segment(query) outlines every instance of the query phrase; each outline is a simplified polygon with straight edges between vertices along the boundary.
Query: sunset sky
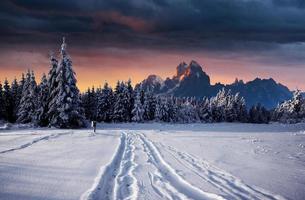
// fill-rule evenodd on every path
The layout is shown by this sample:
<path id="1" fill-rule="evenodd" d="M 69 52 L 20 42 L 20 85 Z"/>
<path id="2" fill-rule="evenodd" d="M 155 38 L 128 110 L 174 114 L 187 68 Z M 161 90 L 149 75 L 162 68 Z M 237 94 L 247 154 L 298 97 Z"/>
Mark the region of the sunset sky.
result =
<path id="1" fill-rule="evenodd" d="M 114 0 L 108 1 L 94 0 L 0 0 L 0 80 L 19 78 L 21 73 L 29 68 L 35 70 L 38 82 L 42 72 L 47 73 L 50 67 L 49 58 L 50 50 L 58 54 L 62 38 L 66 37 L 68 48 L 77 76 L 79 88 L 83 91 L 88 87 L 103 85 L 106 80 L 112 85 L 118 80 L 131 80 L 136 83 L 144 79 L 150 74 L 157 74 L 164 78 L 175 74 L 175 67 L 182 61 L 189 62 L 195 59 L 210 76 L 213 82 L 232 83 L 236 77 L 248 81 L 257 77 L 264 78 L 273 78 L 277 81 L 287 86 L 292 90 L 299 89 L 305 90 L 305 0 L 128 0 Z"/>

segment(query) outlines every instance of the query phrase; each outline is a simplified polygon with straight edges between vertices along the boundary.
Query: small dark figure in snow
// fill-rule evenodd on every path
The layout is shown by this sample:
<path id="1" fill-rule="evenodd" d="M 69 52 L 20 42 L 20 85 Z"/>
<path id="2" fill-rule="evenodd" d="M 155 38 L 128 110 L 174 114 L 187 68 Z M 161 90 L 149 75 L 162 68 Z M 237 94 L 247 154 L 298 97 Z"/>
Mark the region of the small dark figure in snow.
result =
<path id="1" fill-rule="evenodd" d="M 92 121 L 92 124 L 91 125 L 94 131 L 95 134 L 96 131 L 96 123 L 97 125 L 96 121 Z"/>

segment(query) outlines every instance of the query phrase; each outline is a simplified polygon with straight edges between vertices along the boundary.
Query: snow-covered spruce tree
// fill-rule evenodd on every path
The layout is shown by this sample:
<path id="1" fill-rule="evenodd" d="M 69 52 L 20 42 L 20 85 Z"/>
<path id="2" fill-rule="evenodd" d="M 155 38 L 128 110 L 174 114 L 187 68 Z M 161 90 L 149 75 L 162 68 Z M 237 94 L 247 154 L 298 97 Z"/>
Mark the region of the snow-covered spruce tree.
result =
<path id="1" fill-rule="evenodd" d="M 209 112 L 209 107 L 210 101 L 209 103 L 209 98 L 206 98 L 206 97 L 199 103 L 198 108 L 198 114 L 201 122 L 211 122 L 211 118 L 210 118 L 211 116 Z"/>
<path id="2" fill-rule="evenodd" d="M 143 122 L 144 120 L 144 109 L 143 105 L 141 101 L 141 91 L 139 91 L 136 93 L 136 97 L 134 101 L 134 106 L 132 112 L 133 118 L 132 116 L 132 121 L 137 122 Z"/>
<path id="3" fill-rule="evenodd" d="M 48 83 L 48 90 L 49 88 L 48 95 L 47 105 L 48 107 L 47 116 L 49 123 L 50 121 L 57 111 L 57 104 L 56 104 L 59 90 L 58 92 L 57 87 L 58 87 L 57 72 L 58 62 L 55 57 L 51 54 L 50 59 L 50 71 L 49 71 L 47 79 Z"/>
<path id="4" fill-rule="evenodd" d="M 129 92 L 127 86 L 122 82 L 118 82 L 115 91 L 115 98 L 113 115 L 112 117 L 115 122 L 125 122 L 129 121 L 129 107 L 130 109 L 129 100 Z"/>
<path id="5" fill-rule="evenodd" d="M 133 88 L 131 84 L 131 80 L 129 79 L 127 82 L 127 109 L 128 113 L 127 117 L 127 121 L 132 121 L 132 117 L 133 117 L 132 111 L 134 107 L 134 92 Z M 141 96 L 141 102 L 143 102 L 143 96 Z"/>
<path id="6" fill-rule="evenodd" d="M 91 92 L 92 96 L 91 109 L 91 117 L 94 121 L 95 120 L 97 119 L 98 109 L 97 111 L 98 99 L 96 89 L 93 87 L 92 86 Z"/>
<path id="7" fill-rule="evenodd" d="M 98 121 L 111 122 L 113 113 L 114 93 L 113 95 L 112 87 L 111 89 L 108 85 L 108 83 L 105 83 L 103 88 L 101 92 L 101 94 L 98 98 L 98 113 L 97 117 Z"/>
<path id="8" fill-rule="evenodd" d="M 88 87 L 86 91 L 81 97 L 82 105 L 84 109 L 85 118 L 91 120 L 93 120 L 90 117 L 90 107 L 91 91 L 89 87 Z"/>
<path id="9" fill-rule="evenodd" d="M 296 91 L 295 91 L 291 100 L 288 100 L 279 105 L 274 111 L 273 113 L 272 120 L 274 121 L 278 121 L 284 123 L 296 123 L 300 122 L 305 121 L 305 100 L 302 96 L 300 91 L 298 90 Z"/>
<path id="10" fill-rule="evenodd" d="M 4 89 L 3 92 L 4 115 L 5 120 L 9 121 L 10 122 L 14 122 L 13 111 L 14 107 L 13 106 L 13 99 L 10 86 L 8 81 L 9 80 L 5 79 L 3 89 Z"/>
<path id="11" fill-rule="evenodd" d="M 260 105 L 262 104 L 259 104 L 252 106 L 249 111 L 249 113 L 248 122 L 253 123 L 269 123 L 270 119 L 270 112 L 262 106 Z"/>
<path id="12" fill-rule="evenodd" d="M 222 121 L 232 122 L 236 121 L 241 122 L 246 122 L 247 120 L 247 113 L 246 106 L 244 98 L 239 95 L 239 93 L 233 95 L 230 90 L 227 91 L 226 92 L 224 88 L 218 92 L 216 96 L 210 99 L 208 112 L 211 116 L 211 118 L 213 122 L 224 122 Z"/>
<path id="13" fill-rule="evenodd" d="M 178 106 L 176 104 L 176 98 L 172 96 L 170 96 L 166 98 L 166 103 L 168 110 L 168 121 L 171 122 L 177 122 L 178 120 Z"/>
<path id="14" fill-rule="evenodd" d="M 35 113 L 37 102 L 37 93 L 36 95 L 37 85 L 35 79 L 34 73 L 29 71 L 28 71 L 26 75 L 26 79 L 23 88 L 22 95 L 18 109 L 17 116 L 17 122 L 20 123 L 26 123 L 35 122 Z"/>
<path id="15" fill-rule="evenodd" d="M 39 126 L 46 126 L 49 124 L 48 117 L 47 112 L 48 114 L 48 103 L 49 93 L 48 82 L 45 74 L 43 74 L 41 80 L 40 84 L 38 86 L 38 91 L 37 98 L 38 100 L 36 112 L 36 121 Z"/>
<path id="16" fill-rule="evenodd" d="M 80 107 L 81 103 L 80 98 L 79 91 L 76 85 L 75 73 L 72 68 L 72 62 L 66 50 L 66 46 L 65 39 L 63 39 L 63 43 L 61 47 L 61 59 L 56 71 L 56 80 L 58 84 L 55 90 L 56 95 L 55 96 L 55 102 L 53 102 L 53 105 L 56 109 L 51 117 L 50 121 L 50 125 L 55 127 L 62 128 L 77 128 L 85 126 L 85 117 L 84 119 L 82 108 Z"/>
<path id="17" fill-rule="evenodd" d="M 3 120 L 4 118 L 4 107 L 3 92 L 3 87 L 0 81 L 0 120 Z"/>
<path id="18" fill-rule="evenodd" d="M 221 122 L 225 121 L 225 109 L 227 102 L 227 94 L 224 88 L 223 89 L 219 91 L 215 97 L 211 97 L 210 99 L 209 112 L 211 114 L 212 122 Z"/>
<path id="19" fill-rule="evenodd" d="M 19 82 L 18 93 L 20 93 L 20 98 L 21 100 L 21 95 L 23 90 L 23 86 L 24 86 L 26 80 L 25 77 L 24 73 L 22 73 L 21 80 Z"/>
<path id="20" fill-rule="evenodd" d="M 153 93 L 148 90 L 145 92 L 144 99 L 143 107 L 144 109 L 144 113 L 143 117 L 145 121 L 149 121 L 154 120 L 155 116 L 156 104 L 156 98 L 153 94 Z"/>
<path id="21" fill-rule="evenodd" d="M 169 111 L 168 103 L 167 98 L 162 96 L 163 97 L 158 97 L 157 101 L 155 114 L 155 118 L 157 121 L 170 122 Z"/>
<path id="22" fill-rule="evenodd" d="M 82 96 L 82 104 L 85 111 L 85 115 L 86 119 L 92 120 L 96 120 L 97 116 L 97 97 L 94 86 L 92 89 L 88 88 L 86 92 Z"/>
<path id="23" fill-rule="evenodd" d="M 225 121 L 230 122 L 247 122 L 247 111 L 245 102 L 244 98 L 239 95 L 239 93 L 237 93 L 234 95 L 232 95 L 230 91 L 228 91 L 226 99 L 227 101 L 225 109 Z"/>
<path id="24" fill-rule="evenodd" d="M 240 93 L 236 93 L 234 97 L 234 102 L 233 107 L 232 109 L 237 111 L 233 111 L 237 113 L 236 116 L 237 116 L 234 121 L 243 122 L 247 122 L 248 118 L 247 108 L 246 107 L 246 103 L 244 97 L 242 97 L 238 94 Z"/>
<path id="25" fill-rule="evenodd" d="M 19 104 L 21 96 L 21 94 L 19 92 L 19 85 L 17 79 L 15 78 L 12 83 L 11 86 L 12 103 L 13 105 L 13 121 L 15 122 L 17 118 L 17 111 Z"/>
<path id="26" fill-rule="evenodd" d="M 194 106 L 189 98 L 188 98 L 180 105 L 179 112 L 178 116 L 179 116 L 178 122 L 185 123 L 197 122 L 199 119 L 198 115 L 197 114 Z"/>

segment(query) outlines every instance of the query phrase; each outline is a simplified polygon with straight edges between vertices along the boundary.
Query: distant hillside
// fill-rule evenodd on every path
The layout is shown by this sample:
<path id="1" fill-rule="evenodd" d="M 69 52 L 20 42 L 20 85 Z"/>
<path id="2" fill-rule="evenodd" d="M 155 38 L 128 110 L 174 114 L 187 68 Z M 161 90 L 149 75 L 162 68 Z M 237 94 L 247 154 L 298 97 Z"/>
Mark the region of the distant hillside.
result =
<path id="1" fill-rule="evenodd" d="M 235 83 L 226 85 L 219 83 L 211 85 L 209 76 L 203 71 L 201 66 L 195 61 L 191 61 L 189 65 L 183 62 L 178 65 L 176 69 L 176 74 L 171 78 L 167 78 L 164 80 L 160 77 L 156 75 L 151 75 L 136 86 L 138 88 L 140 84 L 144 90 L 149 90 L 157 94 L 163 94 L 172 95 L 180 97 L 194 97 L 198 98 L 214 96 L 221 88 L 230 89 L 234 93 L 238 92 L 245 98 L 248 107 L 258 103 L 260 103 L 267 108 L 271 109 L 277 106 L 277 104 L 292 97 L 292 92 L 285 86 L 273 80 L 272 78 L 268 79 L 263 79 L 257 78 L 246 83 L 241 80 L 236 79 Z"/>

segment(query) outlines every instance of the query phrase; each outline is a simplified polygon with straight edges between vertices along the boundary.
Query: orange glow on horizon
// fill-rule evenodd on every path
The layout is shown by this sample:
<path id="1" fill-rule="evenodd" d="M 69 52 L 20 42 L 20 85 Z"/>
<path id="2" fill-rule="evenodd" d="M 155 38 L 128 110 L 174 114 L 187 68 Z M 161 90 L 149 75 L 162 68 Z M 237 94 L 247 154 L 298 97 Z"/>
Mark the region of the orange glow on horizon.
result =
<path id="1" fill-rule="evenodd" d="M 205 55 L 204 53 L 191 53 L 187 54 L 166 52 L 148 51 L 122 51 L 115 49 L 110 49 L 109 53 L 102 51 L 97 53 L 87 52 L 69 51 L 72 58 L 74 70 L 75 70 L 79 88 L 82 92 L 93 86 L 97 87 L 102 86 L 107 81 L 113 88 L 118 80 L 126 81 L 131 78 L 133 86 L 141 81 L 151 74 L 156 74 L 163 78 L 172 77 L 176 72 L 176 67 L 180 62 L 184 61 L 188 63 L 192 60 L 196 60 L 201 65 L 203 69 L 210 77 L 212 85 L 218 82 L 225 84 L 232 83 L 237 78 L 246 81 L 252 80 L 257 77 L 264 78 L 273 78 L 277 81 L 287 86 L 292 90 L 298 89 L 305 90 L 305 86 L 304 82 L 297 82 L 303 79 L 304 68 L 295 68 L 292 74 L 290 68 L 277 68 L 280 70 L 274 70 L 274 66 L 262 68 L 260 64 L 254 63 L 249 63 L 245 61 L 236 59 L 231 60 L 218 58 L 216 54 L 214 57 Z M 34 53 L 13 53 L 5 55 L 0 55 L 0 66 L 6 66 L 6 69 L 1 68 L 0 79 L 2 83 L 6 77 L 11 82 L 15 76 L 19 80 L 22 72 L 26 72 L 28 68 L 35 70 L 36 81 L 40 82 L 41 73 L 48 73 L 50 64 L 46 52 L 45 55 Z"/>

